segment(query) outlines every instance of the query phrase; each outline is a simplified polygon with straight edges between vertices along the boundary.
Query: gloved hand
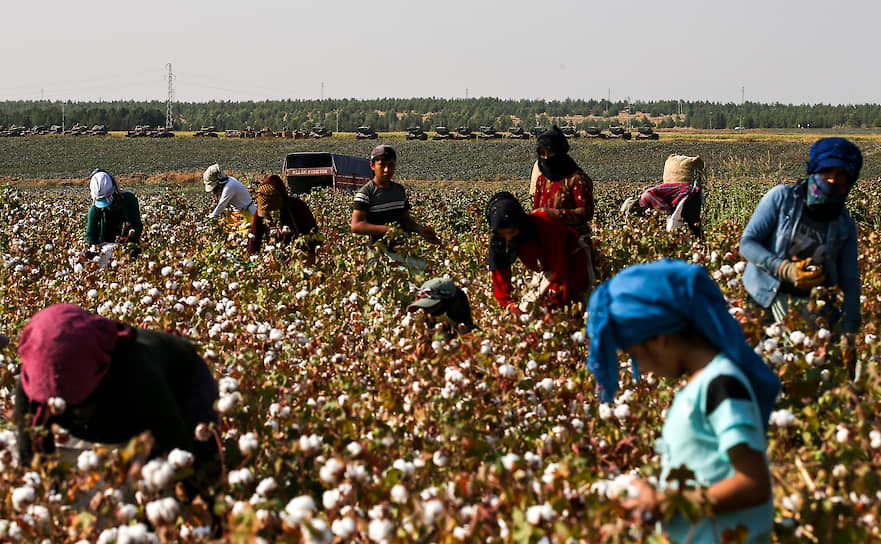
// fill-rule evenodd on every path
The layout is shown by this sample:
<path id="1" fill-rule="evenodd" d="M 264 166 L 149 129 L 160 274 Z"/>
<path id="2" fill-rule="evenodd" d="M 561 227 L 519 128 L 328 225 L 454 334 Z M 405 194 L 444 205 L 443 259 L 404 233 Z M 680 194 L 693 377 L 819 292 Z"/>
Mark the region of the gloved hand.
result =
<path id="1" fill-rule="evenodd" d="M 785 260 L 781 263 L 778 269 L 778 277 L 782 280 L 789 282 L 799 289 L 810 289 L 821 284 L 825 281 L 825 277 L 822 266 L 811 266 L 811 259 L 809 259 L 795 261 Z"/>
<path id="2" fill-rule="evenodd" d="M 619 214 L 624 215 L 631 213 L 639 201 L 639 199 L 635 197 L 628 197 L 621 206 L 619 210 Z"/>

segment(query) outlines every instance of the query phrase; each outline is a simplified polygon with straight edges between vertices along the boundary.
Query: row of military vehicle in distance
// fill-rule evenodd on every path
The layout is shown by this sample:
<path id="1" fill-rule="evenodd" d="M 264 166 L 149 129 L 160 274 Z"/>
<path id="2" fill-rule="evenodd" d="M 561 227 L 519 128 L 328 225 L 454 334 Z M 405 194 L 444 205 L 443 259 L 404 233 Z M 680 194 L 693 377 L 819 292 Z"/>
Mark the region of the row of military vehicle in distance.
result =
<path id="1" fill-rule="evenodd" d="M 466 126 L 461 126 L 453 130 L 445 126 L 437 126 L 432 136 L 419 127 L 411 127 L 407 129 L 406 139 L 424 141 L 429 139 L 441 141 L 450 140 L 468 140 L 473 139 L 488 140 L 505 138 L 526 140 L 532 137 L 537 137 L 544 133 L 547 129 L 541 126 L 534 127 L 528 132 L 521 126 L 510 127 L 506 134 L 498 132 L 491 126 L 481 126 L 477 132 Z M 621 126 L 611 126 L 606 133 L 597 127 L 589 127 L 583 132 L 578 130 L 575 126 L 568 125 L 559 128 L 561 132 L 568 138 L 577 138 L 618 139 L 629 140 L 634 139 L 631 131 Z M 635 137 L 636 140 L 659 140 L 659 135 L 650 127 L 639 127 Z"/>
<path id="2" fill-rule="evenodd" d="M 311 129 L 291 129 L 286 126 L 281 131 L 273 131 L 267 127 L 257 130 L 249 126 L 241 130 L 236 130 L 232 129 L 224 131 L 224 137 L 229 138 L 254 139 L 271 139 L 275 138 L 292 139 L 318 139 L 330 137 L 334 134 L 332 131 L 319 124 L 315 124 Z M 214 126 L 203 126 L 193 132 L 193 137 L 202 138 L 217 138 L 219 134 Z"/>
<path id="3" fill-rule="evenodd" d="M 13 125 L 6 127 L 0 124 L 0 137 L 14 137 L 33 136 L 50 135 L 55 134 L 60 135 L 83 136 L 103 136 L 108 134 L 108 130 L 105 125 L 94 125 L 91 127 L 78 124 L 66 128 L 60 125 L 52 125 L 48 127 L 41 125 L 37 125 L 29 128 Z"/>

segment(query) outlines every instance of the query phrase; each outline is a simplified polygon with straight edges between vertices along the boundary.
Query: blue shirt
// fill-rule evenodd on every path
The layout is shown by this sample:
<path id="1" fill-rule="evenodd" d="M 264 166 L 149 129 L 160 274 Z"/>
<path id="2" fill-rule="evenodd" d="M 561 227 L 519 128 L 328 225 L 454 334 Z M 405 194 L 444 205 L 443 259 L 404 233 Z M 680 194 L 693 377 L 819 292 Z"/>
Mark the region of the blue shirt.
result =
<path id="1" fill-rule="evenodd" d="M 661 486 L 667 485 L 666 479 L 671 470 L 684 465 L 695 474 L 696 484 L 708 486 L 731 477 L 735 473 L 727 453 L 734 446 L 744 444 L 756 451 L 766 452 L 766 441 L 761 414 L 749 381 L 736 364 L 721 352 L 687 385 L 677 393 L 668 411 L 661 438 L 656 445 L 662 464 Z M 749 528 L 749 543 L 770 542 L 774 511 L 773 501 L 770 497 L 764 504 L 737 511 L 717 514 L 712 518 L 704 518 L 697 523 L 689 543 L 719 543 L 723 529 L 734 529 L 739 523 Z M 675 542 L 685 542 L 692 527 L 689 521 L 677 514 L 664 526 L 669 536 Z"/>

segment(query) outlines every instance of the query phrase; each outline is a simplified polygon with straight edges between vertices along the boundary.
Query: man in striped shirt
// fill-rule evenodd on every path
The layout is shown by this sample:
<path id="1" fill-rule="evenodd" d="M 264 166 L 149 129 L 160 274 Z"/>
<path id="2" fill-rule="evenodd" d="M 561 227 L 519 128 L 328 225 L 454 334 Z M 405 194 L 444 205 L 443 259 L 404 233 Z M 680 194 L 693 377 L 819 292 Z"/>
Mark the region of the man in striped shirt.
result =
<path id="1" fill-rule="evenodd" d="M 396 166 L 396 152 L 390 145 L 379 145 L 372 150 L 370 161 L 370 165 L 375 177 L 355 193 L 354 208 L 350 223 L 351 233 L 369 235 L 373 241 L 379 240 L 391 230 L 390 224 L 397 223 L 406 232 L 415 232 L 431 243 L 440 244 L 440 240 L 432 227 L 418 223 L 410 215 L 409 211 L 411 207 L 404 187 L 392 180 Z"/>

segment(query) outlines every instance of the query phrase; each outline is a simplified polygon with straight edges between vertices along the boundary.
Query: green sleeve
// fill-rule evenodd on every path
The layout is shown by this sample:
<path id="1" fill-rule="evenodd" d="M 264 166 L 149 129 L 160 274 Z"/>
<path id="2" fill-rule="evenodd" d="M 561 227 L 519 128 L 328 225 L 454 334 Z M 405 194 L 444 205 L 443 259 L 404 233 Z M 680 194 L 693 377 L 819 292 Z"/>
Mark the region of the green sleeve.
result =
<path id="1" fill-rule="evenodd" d="M 96 244 L 100 243 L 100 228 L 98 214 L 99 216 L 99 211 L 95 205 L 91 205 L 87 215 L 87 224 L 85 236 L 87 243 L 92 244 Z"/>

